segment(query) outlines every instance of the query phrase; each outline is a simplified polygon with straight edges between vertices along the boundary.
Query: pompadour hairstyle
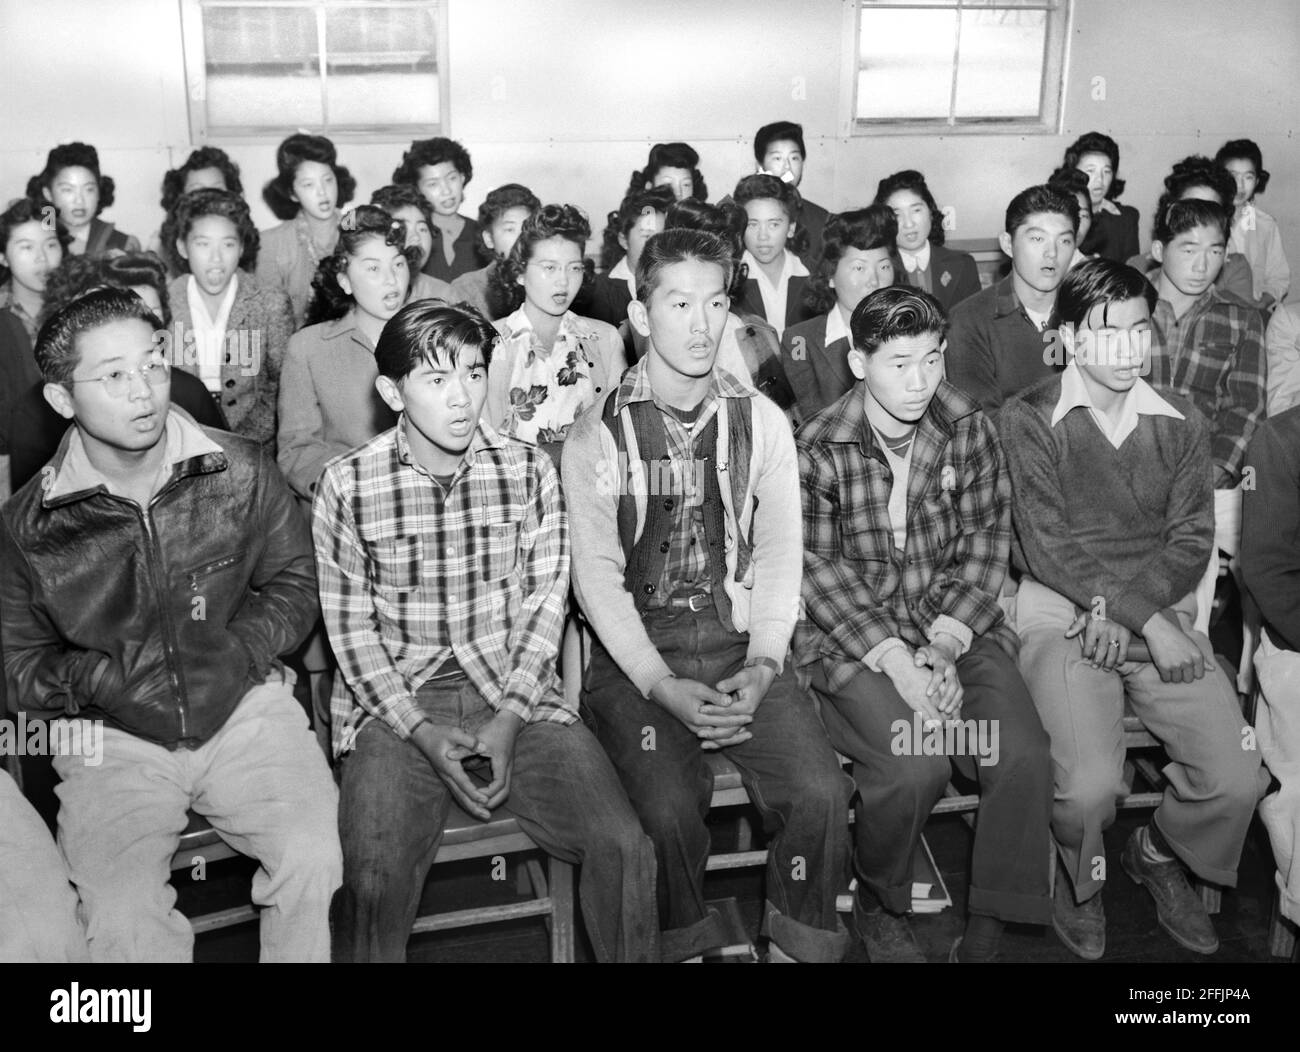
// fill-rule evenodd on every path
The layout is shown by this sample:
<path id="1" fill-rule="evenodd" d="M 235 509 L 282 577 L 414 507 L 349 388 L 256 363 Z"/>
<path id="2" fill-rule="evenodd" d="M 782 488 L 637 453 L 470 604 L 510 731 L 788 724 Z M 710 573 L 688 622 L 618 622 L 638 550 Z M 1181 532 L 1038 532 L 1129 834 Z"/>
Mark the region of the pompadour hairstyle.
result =
<path id="1" fill-rule="evenodd" d="M 73 299 L 44 323 L 39 332 L 34 353 L 44 381 L 48 383 L 68 383 L 79 361 L 76 338 L 82 333 L 119 320 L 139 319 L 155 332 L 160 321 L 140 297 L 130 290 L 105 286 L 97 288 Z"/>
<path id="2" fill-rule="evenodd" d="M 947 328 L 947 318 L 939 302 L 931 295 L 920 289 L 905 285 L 896 285 L 874 291 L 862 300 L 855 309 L 850 320 L 850 334 L 853 348 L 869 356 L 873 354 L 885 343 L 893 339 L 935 334 L 942 340 Z"/>
<path id="3" fill-rule="evenodd" d="M 385 326 L 376 347 L 375 356 L 379 374 L 399 384 L 423 363 L 432 366 L 452 366 L 465 348 L 475 348 L 482 354 L 484 367 L 489 366 L 493 349 L 499 338 L 496 328 L 477 310 L 467 304 L 451 305 L 436 298 L 407 303 Z"/>

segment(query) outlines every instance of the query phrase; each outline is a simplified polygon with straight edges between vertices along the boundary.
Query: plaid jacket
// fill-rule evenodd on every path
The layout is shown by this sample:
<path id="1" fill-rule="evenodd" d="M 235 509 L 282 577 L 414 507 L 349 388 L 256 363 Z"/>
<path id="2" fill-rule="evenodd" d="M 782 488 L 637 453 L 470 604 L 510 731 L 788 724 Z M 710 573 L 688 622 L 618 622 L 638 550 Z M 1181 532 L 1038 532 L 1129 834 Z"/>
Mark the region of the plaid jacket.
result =
<path id="1" fill-rule="evenodd" d="M 326 467 L 313 504 L 313 530 L 324 621 L 342 675 L 336 677 L 331 702 L 335 755 L 349 751 L 360 727 L 371 717 L 383 719 L 404 741 L 423 719 L 414 695 L 453 654 L 471 682 L 493 709 L 510 711 L 526 722 L 574 723 L 577 718 L 560 693 L 556 662 L 568 593 L 569 539 L 559 480 L 547 454 L 533 446 L 503 438 L 482 424 L 446 493 L 412 460 L 401 423 Z"/>
<path id="2" fill-rule="evenodd" d="M 842 687 L 865 665 L 878 670 L 877 661 L 898 639 L 919 648 L 942 630 L 958 637 L 965 652 L 974 636 L 989 634 L 1012 655 L 1017 643 L 997 601 L 1007 569 L 1011 537 L 1011 489 L 1003 455 L 991 422 L 972 399 L 944 381 L 915 431 L 907 495 L 907 538 L 899 559 L 887 510 L 893 475 L 866 419 L 860 384 L 805 424 L 797 436 L 804 524 L 803 596 L 807 617 L 796 627 L 795 652 L 800 667 L 824 659 L 831 689 Z"/>
<path id="3" fill-rule="evenodd" d="M 1212 287 L 1200 296 L 1181 319 L 1175 319 L 1170 303 L 1160 299 L 1153 314 L 1152 355 L 1149 382 L 1158 389 L 1169 390 L 1190 399 L 1211 425 L 1211 456 L 1216 468 L 1226 472 L 1234 486 L 1240 479 L 1247 445 L 1264 414 L 1266 395 L 1266 373 L 1263 324 L 1259 311 Z"/>

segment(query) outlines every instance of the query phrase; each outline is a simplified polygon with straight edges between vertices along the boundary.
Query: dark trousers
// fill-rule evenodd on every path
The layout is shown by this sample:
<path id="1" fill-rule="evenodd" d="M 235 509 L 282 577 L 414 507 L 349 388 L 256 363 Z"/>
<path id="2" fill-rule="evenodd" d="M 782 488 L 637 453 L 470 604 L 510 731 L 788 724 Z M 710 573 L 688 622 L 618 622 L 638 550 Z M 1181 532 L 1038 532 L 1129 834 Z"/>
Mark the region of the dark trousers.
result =
<path id="1" fill-rule="evenodd" d="M 918 735 L 920 724 L 887 675 L 864 668 L 841 689 L 832 692 L 820 661 L 815 667 L 811 685 L 822 700 L 822 715 L 833 746 L 852 759 L 857 789 L 854 862 L 859 878 L 895 913 L 910 910 L 913 854 L 926 821 L 951 777 L 951 763 L 978 782 L 981 798 L 972 861 L 968 911 L 1012 922 L 1043 924 L 1050 920 L 1052 904 L 1049 896 L 1050 826 L 1053 786 L 1048 739 L 1014 661 L 994 642 L 977 636 L 970 650 L 957 661 L 957 672 L 965 694 L 959 719 L 976 722 L 967 733 L 946 739 L 972 754 L 971 742 L 997 743 L 983 755 L 926 755 L 938 739 Z"/>
<path id="2" fill-rule="evenodd" d="M 598 961 L 658 961 L 653 851 L 605 754 L 585 726 L 541 722 L 524 725 L 516 740 L 510 794 L 501 809 L 516 817 L 524 831 L 550 854 L 581 866 L 578 893 L 587 932 Z M 425 881 L 441 841 L 452 797 L 438 774 L 414 744 L 400 740 L 382 720 L 370 720 L 357 736 L 355 749 L 341 759 L 340 835 L 344 864 L 343 885 L 333 904 L 333 956 L 336 961 L 402 961 Z M 494 713 L 466 680 L 459 686 L 421 688 L 418 704 L 432 722 L 477 732 Z"/>
<path id="3" fill-rule="evenodd" d="M 847 809 L 853 786 L 838 764 L 813 703 L 788 668 L 773 683 L 749 727 L 754 737 L 724 751 L 737 766 L 771 840 L 766 877 L 765 931 L 782 950 L 800 961 L 835 961 L 847 950 L 847 934 L 835 913 L 835 898 L 847 879 Z M 643 697 L 597 640 L 584 684 L 583 713 L 612 759 L 632 803 L 655 847 L 663 959 L 681 960 L 722 944 L 725 934 L 704 905 L 703 880 L 711 841 L 705 821 L 713 785 L 700 739 L 656 703 Z M 711 607 L 701 612 L 653 610 L 644 614 L 645 629 L 675 675 L 713 685 L 740 670 L 746 657 L 749 636 L 724 627 Z"/>

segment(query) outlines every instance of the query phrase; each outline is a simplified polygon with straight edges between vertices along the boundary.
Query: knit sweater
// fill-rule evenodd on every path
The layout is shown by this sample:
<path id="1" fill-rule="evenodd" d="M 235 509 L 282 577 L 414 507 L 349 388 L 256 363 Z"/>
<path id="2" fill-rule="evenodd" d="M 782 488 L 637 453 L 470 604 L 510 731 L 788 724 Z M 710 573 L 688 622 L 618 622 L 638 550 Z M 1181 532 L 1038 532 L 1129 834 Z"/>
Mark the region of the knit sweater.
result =
<path id="1" fill-rule="evenodd" d="M 758 394 L 749 381 L 715 369 L 714 380 L 720 404 L 716 464 L 724 510 L 726 572 L 723 584 L 730 602 L 734 628 L 749 635 L 748 658 L 769 657 L 783 667 L 796 621 L 802 572 L 802 530 L 798 472 L 793 439 L 788 422 L 776 404 Z M 636 475 L 631 485 L 637 497 L 636 540 L 644 532 L 648 486 L 626 407 L 628 397 L 644 382 L 645 360 L 628 371 L 622 383 L 580 416 L 571 428 L 564 444 L 562 475 L 575 557 L 570 571 L 575 593 L 602 644 L 644 696 L 671 671 L 647 632 L 624 581 L 626 562 L 618 531 L 618 496 L 629 483 L 629 470 Z M 742 508 L 736 509 L 727 470 L 743 468 L 729 463 L 727 406 L 737 398 L 751 399 L 753 444 Z M 620 399 L 619 421 L 627 438 L 627 461 L 619 465 L 616 442 L 601 417 L 607 397 Z M 738 558 L 737 534 L 751 538 L 752 560 L 741 582 L 735 580 Z"/>
<path id="2" fill-rule="evenodd" d="M 1073 408 L 1053 427 L 1050 422 L 1061 395 L 1061 377 L 1052 377 L 1005 403 L 999 416 L 998 429 L 1012 477 L 1015 537 L 1012 554 L 1016 568 L 1088 611 L 1098 597 L 1105 600 L 1105 616 L 1138 633 L 1151 616 L 1189 594 L 1203 575 L 1212 550 L 1214 511 L 1208 429 L 1203 417 L 1187 399 L 1161 390 L 1164 400 L 1185 417 L 1140 414 L 1136 430 L 1115 450 L 1084 407 Z"/>

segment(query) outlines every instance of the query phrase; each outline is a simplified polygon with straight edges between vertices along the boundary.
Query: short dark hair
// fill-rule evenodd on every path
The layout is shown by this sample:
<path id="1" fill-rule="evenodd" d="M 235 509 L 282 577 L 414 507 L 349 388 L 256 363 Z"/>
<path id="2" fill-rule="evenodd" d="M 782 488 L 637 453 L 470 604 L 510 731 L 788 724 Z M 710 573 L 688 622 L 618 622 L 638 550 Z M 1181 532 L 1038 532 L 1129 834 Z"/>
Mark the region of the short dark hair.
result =
<path id="1" fill-rule="evenodd" d="M 28 197 L 24 197 L 12 202 L 0 215 L 0 252 L 5 252 L 10 238 L 15 228 L 28 222 L 46 223 L 46 217 L 52 214 L 56 237 L 65 256 L 71 240 L 70 235 L 52 205 L 42 200 Z M 0 284 L 8 281 L 10 277 L 9 269 L 0 262 Z"/>
<path id="2" fill-rule="evenodd" d="M 942 247 L 945 240 L 944 217 L 922 173 L 911 169 L 897 172 L 880 180 L 873 204 L 886 205 L 890 196 L 899 191 L 904 190 L 912 192 L 918 195 L 930 211 L 931 223 L 928 239 L 931 244 Z"/>
<path id="3" fill-rule="evenodd" d="M 1200 226 L 1208 226 L 1219 229 L 1226 240 L 1229 234 L 1231 215 L 1230 211 L 1215 203 L 1198 199 L 1171 201 L 1157 213 L 1153 234 L 1153 239 L 1167 245 L 1180 234 Z"/>
<path id="4" fill-rule="evenodd" d="M 178 198 L 182 195 L 188 174 L 210 168 L 221 171 L 226 190 L 240 196 L 244 193 L 239 167 L 222 149 L 212 146 L 205 146 L 191 152 L 182 165 L 166 172 L 163 178 L 160 203 L 164 212 L 170 213 Z"/>
<path id="5" fill-rule="evenodd" d="M 399 384 L 421 365 L 453 364 L 466 347 L 477 348 L 482 354 L 485 367 L 490 365 L 492 350 L 500 337 L 495 328 L 478 310 L 467 304 L 450 305 L 440 299 L 426 299 L 405 304 L 386 324 L 376 345 L 375 358 L 379 374 Z"/>
<path id="6" fill-rule="evenodd" d="M 636 277 L 637 300 L 647 304 L 653 292 L 658 286 L 664 269 L 671 265 L 690 260 L 716 264 L 722 269 L 724 290 L 730 287 L 734 263 L 731 250 L 723 239 L 701 230 L 674 228 L 656 234 L 648 240 L 638 262 Z"/>
<path id="7" fill-rule="evenodd" d="M 896 258 L 897 221 L 891 209 L 881 202 L 864 208 L 831 216 L 824 229 L 822 253 L 805 288 L 804 303 L 814 314 L 823 314 L 835 304 L 836 297 L 830 283 L 840 262 L 849 248 L 865 251 L 884 248 L 888 250 L 897 270 L 899 265 Z"/>
<path id="8" fill-rule="evenodd" d="M 227 190 L 204 188 L 180 196 L 161 229 L 162 247 L 174 269 L 182 274 L 189 273 L 188 261 L 179 255 L 177 244 L 187 238 L 196 220 L 209 215 L 220 216 L 229 220 L 236 228 L 242 243 L 239 267 L 250 272 L 255 265 L 260 243 L 260 236 L 252 219 L 248 204 L 243 198 Z"/>
<path id="9" fill-rule="evenodd" d="M 405 249 L 405 224 L 384 209 L 374 205 L 360 205 L 344 214 L 344 221 L 340 221 L 339 234 L 334 250 L 320 260 L 311 282 L 312 294 L 305 321 L 309 325 L 343 317 L 355 302 L 354 297 L 343 291 L 337 279 L 347 266 L 349 256 L 356 254 L 364 242 L 376 237 L 385 244 L 396 249 L 407 258 L 413 283 L 419 248 Z"/>
<path id="10" fill-rule="evenodd" d="M 1008 205 L 1005 216 L 1005 229 L 1007 234 L 1014 237 L 1015 232 L 1031 215 L 1044 213 L 1061 215 L 1070 220 L 1073 230 L 1077 234 L 1079 222 L 1078 204 L 1073 194 L 1047 184 L 1028 187 L 1015 196 Z"/>
<path id="11" fill-rule="evenodd" d="M 172 321 L 167 288 L 167 269 L 162 260 L 154 252 L 136 252 L 98 258 L 68 255 L 50 275 L 46 287 L 40 322 L 46 321 L 74 299 L 97 287 L 105 286 L 130 290 L 138 286 L 152 287 L 159 296 L 162 311 L 159 320 L 164 328 L 170 327 Z"/>
<path id="12" fill-rule="evenodd" d="M 44 382 L 65 384 L 70 380 L 79 362 L 79 353 L 76 346 L 77 338 L 82 333 L 118 320 L 137 319 L 148 325 L 151 331 L 156 331 L 159 320 L 139 296 L 129 290 L 107 286 L 94 289 L 72 300 L 48 319 L 40 328 L 34 352 Z"/>
<path id="13" fill-rule="evenodd" d="M 796 254 L 802 253 L 808 244 L 807 233 L 799 221 L 802 204 L 802 199 L 796 187 L 766 172 L 743 177 L 737 184 L 732 196 L 735 203 L 742 208 L 750 201 L 767 199 L 776 200 L 782 207 L 790 221 L 796 228 L 788 247 Z"/>
<path id="14" fill-rule="evenodd" d="M 761 164 L 771 144 L 780 141 L 791 141 L 796 144 L 801 155 L 807 157 L 802 125 L 798 123 L 783 120 L 770 123 L 763 126 L 756 132 L 753 147 L 756 162 Z"/>
<path id="15" fill-rule="evenodd" d="M 713 235 L 722 240 L 732 254 L 733 266 L 727 291 L 731 299 L 737 299 L 748 276 L 748 266 L 740 261 L 744 251 L 743 238 L 747 220 L 745 210 L 730 200 L 725 200 L 716 205 L 686 198 L 671 205 L 665 217 L 665 230 L 699 230 Z"/>
<path id="16" fill-rule="evenodd" d="M 1104 307 L 1137 298 L 1145 299 L 1150 310 L 1154 310 L 1157 299 L 1157 291 L 1142 273 L 1129 266 L 1100 256 L 1083 262 L 1068 271 L 1058 290 L 1055 311 L 1060 324 L 1078 327 L 1083 324 L 1092 310 L 1099 305 Z"/>
<path id="17" fill-rule="evenodd" d="M 590 223 L 581 209 L 569 204 L 546 204 L 526 220 L 510 253 L 491 271 L 489 281 L 503 304 L 512 312 L 524 302 L 525 294 L 518 281 L 531 257 L 533 247 L 538 243 L 556 236 L 578 244 L 581 254 L 585 254 L 586 244 L 591 235 Z M 584 260 L 586 267 L 585 283 L 590 281 L 593 270 L 589 261 Z"/>
<path id="18" fill-rule="evenodd" d="M 1263 168 L 1261 150 L 1255 142 L 1249 139 L 1230 140 L 1216 153 L 1215 162 L 1224 167 L 1228 160 L 1245 159 L 1251 161 L 1254 166 L 1257 178 L 1256 193 L 1261 195 L 1266 189 L 1271 174 Z M 1233 196 L 1235 199 L 1235 186 Z"/>
<path id="19" fill-rule="evenodd" d="M 626 238 L 647 207 L 666 215 L 675 203 L 675 197 L 671 187 L 659 186 L 648 190 L 642 189 L 631 192 L 625 196 L 617 210 L 608 213 L 606 226 L 603 234 L 601 264 L 607 271 L 617 264 L 626 252 L 620 242 L 620 237 Z"/>
<path id="20" fill-rule="evenodd" d="M 291 194 L 297 170 L 302 163 L 310 161 L 328 165 L 334 173 L 338 189 L 336 207 L 340 209 L 352 200 L 356 190 L 356 181 L 347 168 L 338 164 L 336 147 L 327 137 L 302 133 L 297 133 L 286 138 L 279 146 L 276 153 L 277 175 L 263 187 L 263 199 L 276 217 L 282 220 L 294 219 L 301 207 Z"/>
<path id="21" fill-rule="evenodd" d="M 859 303 L 852 314 L 849 327 L 853 348 L 869 356 L 874 353 L 887 341 L 898 338 L 914 337 L 935 333 L 942 342 L 947 328 L 947 318 L 940 303 L 928 292 L 906 285 L 895 285 L 872 292 Z"/>
<path id="22" fill-rule="evenodd" d="M 1104 155 L 1110 160 L 1113 174 L 1112 182 L 1105 199 L 1116 200 L 1122 193 L 1126 184 L 1119 176 L 1119 146 L 1113 138 L 1097 131 L 1092 131 L 1082 135 L 1065 150 L 1063 166 L 1073 168 L 1077 167 L 1082 156 L 1089 153 L 1099 153 Z"/>
<path id="23" fill-rule="evenodd" d="M 49 151 L 44 169 L 29 179 L 26 189 L 27 196 L 37 200 L 42 199 L 42 191 L 51 190 L 55 178 L 61 170 L 72 167 L 82 167 L 88 169 L 95 177 L 99 191 L 98 209 L 95 215 L 112 206 L 115 196 L 115 184 L 112 178 L 101 173 L 97 149 L 92 145 L 80 141 L 58 145 Z"/>
<path id="24" fill-rule="evenodd" d="M 704 178 L 698 166 L 699 158 L 698 152 L 688 144 L 681 142 L 655 144 L 651 149 L 645 168 L 632 173 L 625 195 L 639 189 L 646 189 L 661 168 L 680 168 L 691 171 L 694 198 L 702 202 L 707 201 L 708 191 Z"/>
<path id="25" fill-rule="evenodd" d="M 464 184 L 469 184 L 473 175 L 472 161 L 469 152 L 457 141 L 444 137 L 436 137 L 423 140 L 415 140 L 403 154 L 401 162 L 393 171 L 391 182 L 399 184 L 418 185 L 421 168 L 450 162 L 461 175 Z"/>

